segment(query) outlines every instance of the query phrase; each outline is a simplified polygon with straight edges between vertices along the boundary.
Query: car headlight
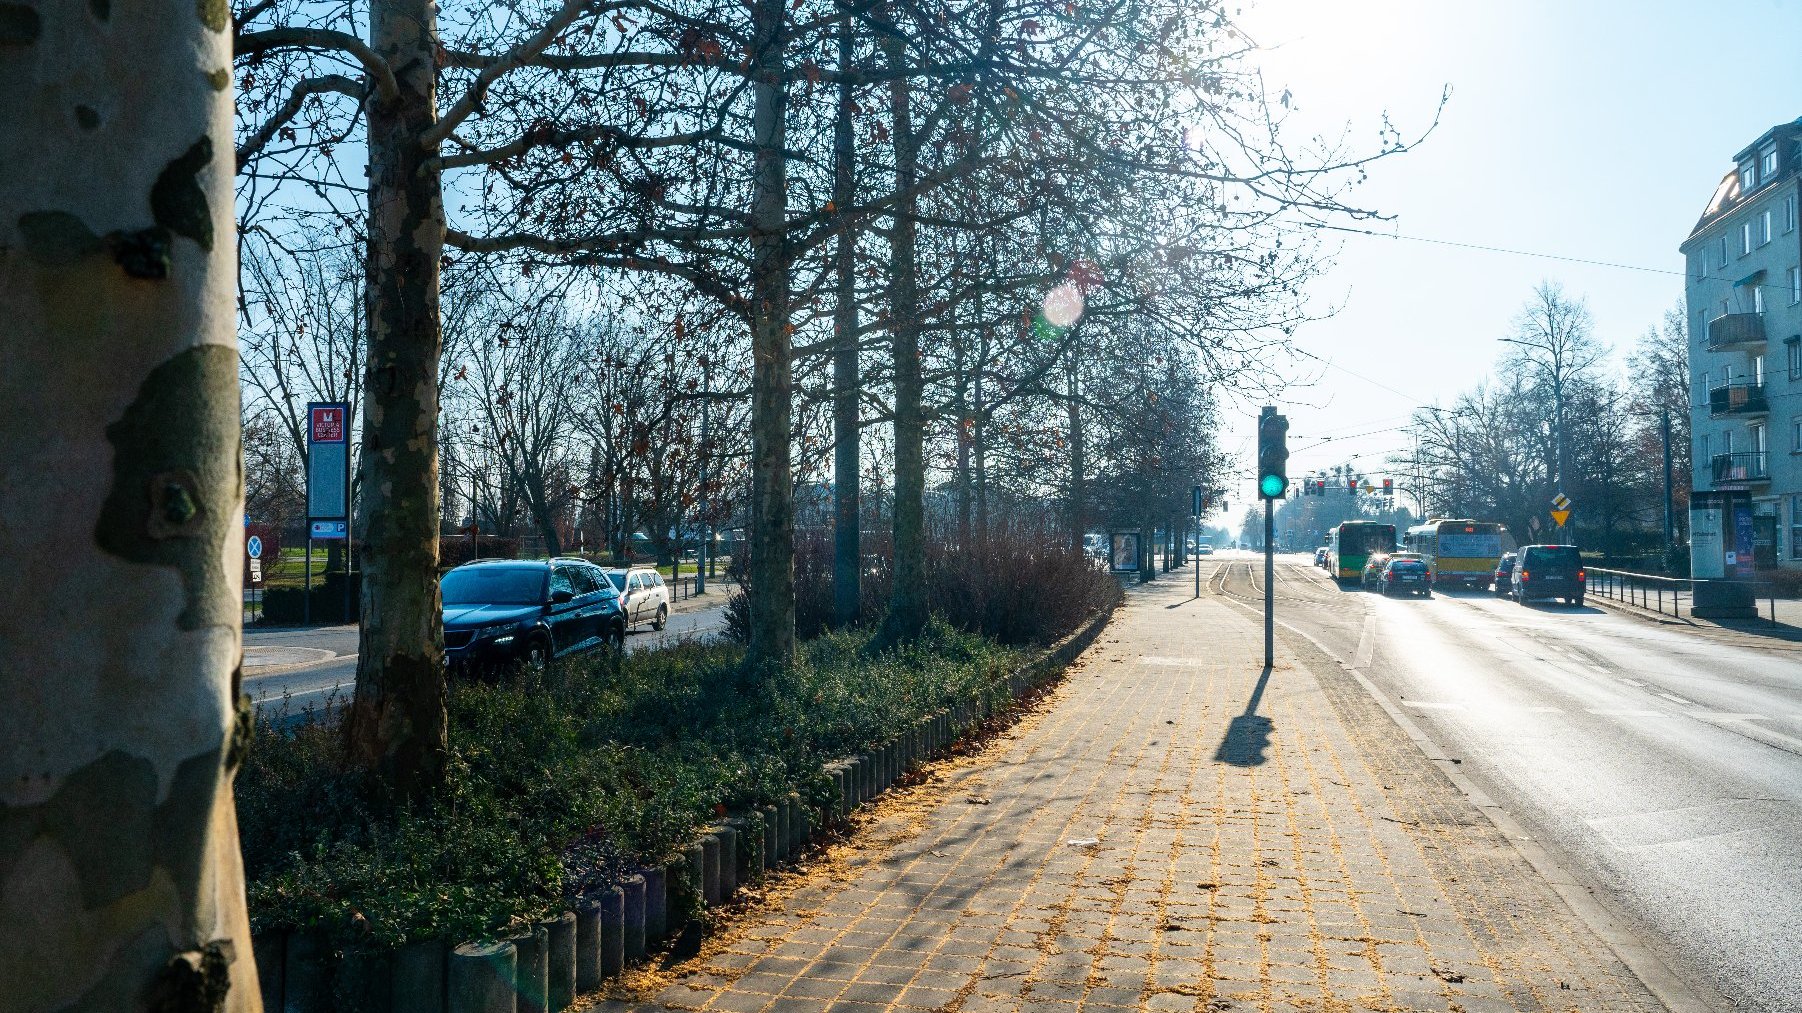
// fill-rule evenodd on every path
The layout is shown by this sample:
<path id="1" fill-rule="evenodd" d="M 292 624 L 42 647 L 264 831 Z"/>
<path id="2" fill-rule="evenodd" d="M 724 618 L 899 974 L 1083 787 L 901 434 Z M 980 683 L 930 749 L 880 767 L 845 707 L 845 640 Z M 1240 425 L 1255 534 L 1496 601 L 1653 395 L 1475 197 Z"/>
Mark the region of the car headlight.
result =
<path id="1" fill-rule="evenodd" d="M 512 641 L 517 628 L 517 623 L 506 623 L 484 627 L 477 632 L 474 640 L 491 640 L 497 644 L 505 644 Z"/>

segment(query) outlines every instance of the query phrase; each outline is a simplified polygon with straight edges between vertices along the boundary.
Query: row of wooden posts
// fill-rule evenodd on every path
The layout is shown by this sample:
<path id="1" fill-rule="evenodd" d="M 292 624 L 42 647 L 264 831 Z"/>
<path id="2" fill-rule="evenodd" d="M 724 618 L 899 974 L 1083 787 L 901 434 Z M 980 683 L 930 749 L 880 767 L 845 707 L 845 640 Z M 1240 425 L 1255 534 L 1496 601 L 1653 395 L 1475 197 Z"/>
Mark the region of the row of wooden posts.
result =
<path id="1" fill-rule="evenodd" d="M 575 908 L 495 940 L 472 942 L 424 941 L 385 953 L 335 952 L 320 932 L 272 930 L 253 939 L 265 1010 L 298 1013 L 357 1010 L 366 1013 L 562 1013 L 577 996 L 597 992 L 629 966 L 652 957 L 677 936 L 702 932 L 701 909 L 727 903 L 741 886 L 761 881 L 766 872 L 794 859 L 822 827 L 842 824 L 856 807 L 870 801 L 921 762 L 941 755 L 990 716 L 994 708 L 972 701 L 922 719 L 888 744 L 825 766 L 822 797 L 811 801 L 794 792 L 772 805 L 715 823 L 665 862 L 639 870 Z M 1036 667 L 1009 676 L 1011 695 L 1021 696 L 1039 680 Z"/>

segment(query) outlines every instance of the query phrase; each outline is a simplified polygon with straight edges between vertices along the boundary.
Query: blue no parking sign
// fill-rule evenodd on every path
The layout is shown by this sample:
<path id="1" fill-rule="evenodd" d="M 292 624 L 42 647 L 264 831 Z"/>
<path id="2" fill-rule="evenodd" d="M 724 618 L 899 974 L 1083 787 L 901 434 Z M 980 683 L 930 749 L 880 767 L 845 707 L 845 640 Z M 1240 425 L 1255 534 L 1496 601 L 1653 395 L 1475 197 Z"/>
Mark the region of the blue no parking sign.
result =
<path id="1" fill-rule="evenodd" d="M 247 539 L 246 546 L 246 550 L 250 559 L 260 559 L 263 550 L 263 546 L 260 536 L 252 535 Z"/>

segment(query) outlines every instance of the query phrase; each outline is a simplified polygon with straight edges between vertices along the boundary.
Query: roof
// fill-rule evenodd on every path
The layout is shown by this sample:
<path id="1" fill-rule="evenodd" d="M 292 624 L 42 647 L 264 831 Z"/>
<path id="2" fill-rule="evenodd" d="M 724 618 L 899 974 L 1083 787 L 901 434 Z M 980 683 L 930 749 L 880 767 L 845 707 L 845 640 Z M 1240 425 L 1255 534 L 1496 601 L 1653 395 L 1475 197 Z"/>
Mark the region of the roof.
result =
<path id="1" fill-rule="evenodd" d="M 1718 183 L 1708 204 L 1682 245 L 1686 246 L 1702 232 L 1739 207 L 1743 201 L 1787 179 L 1795 179 L 1802 161 L 1802 116 L 1796 120 L 1776 125 L 1734 155 L 1734 167 L 1728 170 Z M 1738 166 L 1744 159 L 1753 158 L 1774 143 L 1780 146 L 1779 172 L 1770 179 L 1763 180 L 1751 191 L 1742 194 Z"/>

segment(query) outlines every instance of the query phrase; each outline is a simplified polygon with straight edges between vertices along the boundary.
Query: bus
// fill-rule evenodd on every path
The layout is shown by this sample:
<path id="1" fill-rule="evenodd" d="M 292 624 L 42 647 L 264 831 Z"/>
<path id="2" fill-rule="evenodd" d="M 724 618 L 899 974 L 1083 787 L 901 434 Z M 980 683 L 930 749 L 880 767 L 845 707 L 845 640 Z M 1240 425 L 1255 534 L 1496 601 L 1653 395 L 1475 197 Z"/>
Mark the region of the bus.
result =
<path id="1" fill-rule="evenodd" d="M 1374 553 L 1387 553 L 1394 550 L 1396 543 L 1395 527 L 1391 524 L 1362 521 L 1347 521 L 1329 530 L 1327 538 L 1328 570 L 1337 580 L 1360 580 L 1368 557 Z"/>
<path id="2" fill-rule="evenodd" d="M 1470 519 L 1449 519 L 1433 518 L 1408 530 L 1404 537 L 1404 547 L 1409 551 L 1420 554 L 1427 563 L 1435 587 L 1459 586 L 1477 589 L 1487 588 L 1503 553 L 1517 548 L 1507 530 L 1501 524 Z"/>

